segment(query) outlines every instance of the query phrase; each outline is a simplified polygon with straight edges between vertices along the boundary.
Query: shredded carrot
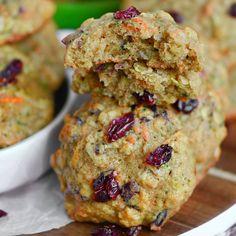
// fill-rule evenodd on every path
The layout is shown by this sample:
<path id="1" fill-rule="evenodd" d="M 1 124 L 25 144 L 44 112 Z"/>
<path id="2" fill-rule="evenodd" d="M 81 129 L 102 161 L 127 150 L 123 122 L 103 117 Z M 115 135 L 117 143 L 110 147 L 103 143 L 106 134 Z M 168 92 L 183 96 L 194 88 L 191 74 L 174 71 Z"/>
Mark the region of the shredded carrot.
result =
<path id="1" fill-rule="evenodd" d="M 136 140 L 134 136 L 131 135 L 127 137 L 127 141 L 132 144 L 134 144 Z"/>
<path id="2" fill-rule="evenodd" d="M 228 66 L 228 69 L 229 73 L 233 73 L 231 72 L 236 69 L 236 62 L 234 62 Z"/>
<path id="3" fill-rule="evenodd" d="M 14 96 L 16 97 L 0 97 L 0 104 L 15 103 L 16 104 L 23 103 L 24 99 L 22 97 L 18 97 Z"/>
<path id="4" fill-rule="evenodd" d="M 214 11 L 214 7 L 212 2 L 213 1 L 209 0 L 206 4 L 202 9 L 202 15 L 206 17 L 208 17 L 212 16 Z"/>
<path id="5" fill-rule="evenodd" d="M 142 136 L 145 141 L 148 141 L 149 139 L 149 133 L 147 128 L 146 125 L 143 125 L 142 130 Z"/>

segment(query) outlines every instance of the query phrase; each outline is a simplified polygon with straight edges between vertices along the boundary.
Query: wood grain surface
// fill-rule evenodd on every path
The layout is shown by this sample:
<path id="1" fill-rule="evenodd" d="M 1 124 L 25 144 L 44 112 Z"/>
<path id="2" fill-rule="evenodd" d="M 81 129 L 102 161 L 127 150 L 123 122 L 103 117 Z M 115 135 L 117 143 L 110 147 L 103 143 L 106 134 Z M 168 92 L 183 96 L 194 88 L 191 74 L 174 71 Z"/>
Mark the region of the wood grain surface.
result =
<path id="1" fill-rule="evenodd" d="M 144 229 L 138 236 L 152 236 L 156 235 L 165 236 L 173 236 L 178 235 L 198 226 L 206 222 L 225 210 L 235 203 L 236 203 L 236 182 L 226 180 L 219 177 L 208 175 L 195 190 L 192 196 L 189 200 L 175 216 L 165 225 L 160 233 L 151 232 L 147 229 Z M 236 174 L 236 123 L 228 124 L 229 130 L 229 134 L 223 145 L 222 159 L 217 163 L 217 168 L 228 172 Z M 77 223 L 72 223 L 60 229 L 51 230 L 51 231 L 39 234 L 34 234 L 34 236 L 89 236 L 94 229 L 99 226 L 93 224 Z"/>

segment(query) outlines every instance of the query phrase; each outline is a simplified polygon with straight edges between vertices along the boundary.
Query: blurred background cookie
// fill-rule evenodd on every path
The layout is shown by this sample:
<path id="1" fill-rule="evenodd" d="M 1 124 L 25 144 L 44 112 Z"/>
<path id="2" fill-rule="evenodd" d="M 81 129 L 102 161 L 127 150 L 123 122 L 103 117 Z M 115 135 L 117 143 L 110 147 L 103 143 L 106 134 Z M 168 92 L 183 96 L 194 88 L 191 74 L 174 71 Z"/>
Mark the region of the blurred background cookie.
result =
<path id="1" fill-rule="evenodd" d="M 42 76 L 34 66 L 30 58 L 27 57 L 11 47 L 7 46 L 2 46 L 0 52 L 0 62 L 1 60 L 0 69 L 0 149 L 16 143 L 31 135 L 49 123 L 53 117 L 54 109 L 53 96 L 49 89 L 42 84 Z"/>
<path id="2" fill-rule="evenodd" d="M 53 15 L 55 10 L 55 6 L 52 0 L 33 0 L 35 1 L 27 0 L 11 0 L 9 1 L 1 1 L 0 6 L 1 23 L 0 34 L 0 45 L 10 42 L 15 42 L 21 40 L 35 32 L 39 30 Z"/>

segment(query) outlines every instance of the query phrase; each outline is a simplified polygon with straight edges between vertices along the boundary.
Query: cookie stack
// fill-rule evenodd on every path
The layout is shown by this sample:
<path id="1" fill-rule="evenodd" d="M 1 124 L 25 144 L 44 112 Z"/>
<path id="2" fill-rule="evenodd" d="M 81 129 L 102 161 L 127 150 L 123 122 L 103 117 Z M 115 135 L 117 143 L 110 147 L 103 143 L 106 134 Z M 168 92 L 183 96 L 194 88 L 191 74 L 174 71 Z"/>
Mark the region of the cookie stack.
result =
<path id="1" fill-rule="evenodd" d="M 65 117 L 65 124 L 60 134 L 61 147 L 52 158 L 52 165 L 58 175 L 62 190 L 65 194 L 65 206 L 70 218 L 82 222 L 111 222 L 125 227 L 148 226 L 153 230 L 159 230 L 167 220 L 175 214 L 191 195 L 198 182 L 204 177 L 208 170 L 217 160 L 220 154 L 220 144 L 225 136 L 224 115 L 223 107 L 224 101 L 218 94 L 224 91 L 224 86 L 216 89 L 216 85 L 227 79 L 225 70 L 206 58 L 201 44 L 196 34 L 192 29 L 180 27 L 169 14 L 162 11 L 151 13 L 140 13 L 136 8 L 132 7 L 127 10 L 106 14 L 99 19 L 89 19 L 74 33 L 63 40 L 67 47 L 65 65 L 74 69 L 73 90 L 79 93 L 92 93 L 91 100 L 71 116 Z"/>
<path id="2" fill-rule="evenodd" d="M 53 118 L 54 106 L 54 102 L 53 93 L 60 85 L 63 79 L 63 69 L 62 67 L 63 57 L 60 46 L 56 38 L 56 28 L 52 20 L 55 8 L 54 2 L 48 0 L 13 0 L 9 1 L 2 1 L 0 4 L 0 91 L 0 149 L 16 143 L 29 136 L 43 127 Z"/>
<path id="3" fill-rule="evenodd" d="M 170 0 L 159 1 L 153 0 L 142 1 L 140 0 L 123 0 L 123 7 L 125 8 L 132 5 L 136 7 L 144 12 L 149 11 L 164 10 L 169 12 L 178 24 L 191 27 L 198 32 L 202 40 L 204 40 L 208 50 L 208 53 L 215 62 L 215 63 L 220 64 L 226 68 L 228 75 L 228 80 L 230 88 L 225 97 L 230 97 L 230 105 L 227 111 L 227 119 L 235 119 L 236 111 L 236 95 L 235 97 L 236 89 L 236 51 L 235 40 L 236 34 L 235 30 L 236 24 L 236 0 L 230 0 L 225 1 L 219 0 L 195 0 L 191 1 L 185 0 L 180 1 Z"/>

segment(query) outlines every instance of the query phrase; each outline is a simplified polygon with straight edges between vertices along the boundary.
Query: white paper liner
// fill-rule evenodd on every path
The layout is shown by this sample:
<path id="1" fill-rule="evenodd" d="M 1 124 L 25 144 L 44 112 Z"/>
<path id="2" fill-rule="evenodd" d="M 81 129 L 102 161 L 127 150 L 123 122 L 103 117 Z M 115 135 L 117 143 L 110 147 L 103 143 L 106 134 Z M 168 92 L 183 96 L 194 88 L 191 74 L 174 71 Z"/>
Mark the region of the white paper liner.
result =
<path id="1" fill-rule="evenodd" d="M 0 218 L 0 236 L 8 236 L 26 234 L 30 234 L 42 232 L 61 227 L 71 222 L 71 221 L 67 216 L 64 209 L 63 194 L 59 190 L 59 186 L 58 181 L 56 177 L 52 172 L 35 183 L 2 195 L 0 195 L 0 208 L 8 213 L 7 217 Z"/>

